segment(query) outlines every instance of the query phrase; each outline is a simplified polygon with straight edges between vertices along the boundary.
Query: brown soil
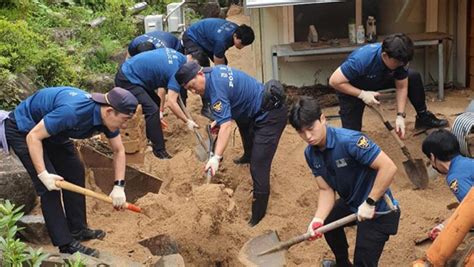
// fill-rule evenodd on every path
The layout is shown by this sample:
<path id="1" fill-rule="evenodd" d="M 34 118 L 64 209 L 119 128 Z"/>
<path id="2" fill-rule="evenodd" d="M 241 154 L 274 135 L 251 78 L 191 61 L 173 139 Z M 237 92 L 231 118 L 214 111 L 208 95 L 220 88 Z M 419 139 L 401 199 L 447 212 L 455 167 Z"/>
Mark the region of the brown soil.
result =
<path id="1" fill-rule="evenodd" d="M 168 234 L 176 240 L 187 266 L 240 266 L 237 256 L 240 248 L 248 240 L 270 229 L 277 230 L 282 241 L 304 232 L 317 207 L 318 192 L 316 183 L 305 162 L 303 152 L 306 144 L 290 126 L 285 129 L 273 162 L 271 177 L 271 193 L 267 215 L 256 227 L 251 228 L 246 224 L 249 218 L 252 184 L 248 166 L 236 166 L 231 160 L 241 155 L 242 147 L 237 131 L 234 142 L 230 141 L 219 172 L 210 185 L 204 185 L 203 163 L 198 161 L 193 152 L 196 143 L 193 135 L 185 129 L 185 125 L 170 115 L 167 119 L 170 128 L 165 132 L 167 149 L 174 157 L 170 160 L 158 160 L 150 153 L 146 154 L 145 164 L 139 167 L 165 181 L 160 192 L 151 192 L 136 202 L 145 211 L 141 214 L 114 211 L 110 205 L 91 199 L 87 201 L 88 219 L 90 227 L 103 229 L 108 233 L 104 241 L 89 241 L 87 245 L 146 264 L 154 259 L 148 249 L 139 245 L 138 241 L 161 234 Z M 415 247 L 413 240 L 425 235 L 430 228 L 450 214 L 446 206 L 456 200 L 442 179 L 433 180 L 425 191 L 414 191 L 404 172 L 402 164 L 404 157 L 383 126 L 371 112 L 367 111 L 364 117 L 364 130 L 397 164 L 398 170 L 392 189 L 401 206 L 402 212 L 399 233 L 388 241 L 380 261 L 380 266 L 406 266 L 423 254 L 425 247 Z M 321 259 L 334 257 L 324 240 L 305 242 L 291 248 L 287 254 L 288 266 L 317 266 Z M 446 102 L 433 102 L 434 94 L 429 94 L 428 103 L 431 110 L 453 122 L 455 113 L 461 112 L 467 104 L 472 91 L 447 91 Z M 408 104 L 407 112 L 408 146 L 416 158 L 423 158 L 420 149 L 424 135 L 412 137 L 415 117 L 412 107 Z M 199 115 L 200 99 L 192 94 L 189 100 L 191 111 L 201 128 L 209 122 Z M 232 66 L 252 68 L 241 61 L 249 48 L 236 54 L 233 50 L 229 57 Z M 384 105 L 386 116 L 394 121 L 394 101 L 387 101 Z M 355 228 L 346 228 L 352 256 L 354 245 Z M 338 107 L 323 109 L 327 115 L 337 114 Z M 339 121 L 330 121 L 332 125 L 339 126 Z M 236 15 L 241 23 L 244 16 Z M 249 73 L 255 73 L 255 69 L 250 69 Z"/>

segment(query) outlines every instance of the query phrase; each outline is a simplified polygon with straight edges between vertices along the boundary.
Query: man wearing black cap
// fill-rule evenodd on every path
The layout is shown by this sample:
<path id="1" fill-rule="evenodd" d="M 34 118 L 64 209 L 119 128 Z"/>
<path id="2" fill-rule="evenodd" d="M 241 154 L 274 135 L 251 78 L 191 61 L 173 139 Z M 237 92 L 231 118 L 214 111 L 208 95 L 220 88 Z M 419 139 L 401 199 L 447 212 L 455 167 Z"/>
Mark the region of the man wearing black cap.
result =
<path id="1" fill-rule="evenodd" d="M 152 143 L 154 155 L 161 159 L 170 159 L 171 157 L 166 150 L 160 120 L 160 106 L 161 100 L 155 92 L 157 88 L 163 87 L 168 89 L 169 102 L 169 106 L 173 113 L 185 123 L 190 130 L 199 126 L 192 120 L 188 119 L 178 105 L 178 97 L 180 94 L 186 104 L 186 90 L 181 90 L 181 86 L 177 83 L 174 76 L 179 67 L 184 64 L 187 60 L 192 60 L 191 56 L 187 57 L 180 53 L 170 48 L 161 48 L 155 50 L 143 52 L 131 58 L 122 64 L 115 78 L 115 85 L 129 90 L 138 100 L 142 106 L 146 122 L 146 131 L 147 137 Z"/>
<path id="2" fill-rule="evenodd" d="M 87 227 L 85 197 L 79 194 L 67 191 L 60 192 L 55 183 L 58 180 L 66 180 L 79 186 L 85 187 L 84 169 L 73 143 L 69 138 L 84 139 L 101 132 L 106 135 L 113 152 L 115 171 L 115 185 L 110 195 L 113 201 L 113 206 L 118 209 L 122 208 L 127 199 L 124 192 L 125 164 L 125 150 L 119 134 L 119 129 L 125 127 L 127 122 L 134 114 L 138 104 L 137 100 L 129 91 L 116 87 L 106 94 L 90 94 L 77 88 L 69 87 L 53 87 L 39 90 L 18 105 L 5 122 L 5 131 L 7 142 L 19 158 L 30 175 L 37 193 L 40 197 L 42 211 L 50 237 L 54 246 L 58 246 L 61 253 L 72 253 L 79 252 L 96 257 L 100 254 L 97 250 L 84 246 L 79 242 L 92 239 L 102 239 L 106 234 L 101 230 L 92 230 Z"/>
<path id="3" fill-rule="evenodd" d="M 264 85 L 243 72 L 226 66 L 222 66 L 202 68 L 195 62 L 188 62 L 181 67 L 176 74 L 176 80 L 186 89 L 210 99 L 213 115 L 216 119 L 215 123 L 220 127 L 214 154 L 207 163 L 205 169 L 210 169 L 213 176 L 218 169 L 219 164 L 231 134 L 231 120 L 235 120 L 239 128 L 244 148 L 244 155 L 235 163 L 250 163 L 250 170 L 253 182 L 252 216 L 248 225 L 255 226 L 265 216 L 270 192 L 270 172 L 272 160 L 277 148 L 281 134 L 286 124 L 287 114 L 283 89 L 280 83 L 274 80 L 269 81 Z"/>

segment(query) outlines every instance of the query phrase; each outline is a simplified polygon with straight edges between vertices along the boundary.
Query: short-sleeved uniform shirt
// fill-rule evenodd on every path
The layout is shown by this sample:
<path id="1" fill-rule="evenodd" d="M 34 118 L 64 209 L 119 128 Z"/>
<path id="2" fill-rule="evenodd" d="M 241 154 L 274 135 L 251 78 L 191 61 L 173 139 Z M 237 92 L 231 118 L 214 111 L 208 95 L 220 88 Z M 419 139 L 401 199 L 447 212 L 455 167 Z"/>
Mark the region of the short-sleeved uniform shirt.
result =
<path id="1" fill-rule="evenodd" d="M 205 76 L 206 80 L 205 93 L 205 97 L 211 100 L 211 110 L 218 125 L 234 119 L 259 119 L 267 114 L 265 113 L 260 114 L 264 88 L 263 84 L 252 77 L 243 72 L 224 65 L 219 65 L 211 68 L 205 68 Z"/>
<path id="2" fill-rule="evenodd" d="M 460 203 L 474 185 L 474 159 L 469 158 L 458 155 L 451 160 L 451 162 L 448 173 L 446 177 L 446 181 L 449 186 L 451 190 L 455 195 Z"/>
<path id="3" fill-rule="evenodd" d="M 160 31 L 154 31 L 139 36 L 131 41 L 128 47 L 128 51 L 131 56 L 137 55 L 136 47 L 140 44 L 145 42 L 149 42 L 153 44 L 156 49 L 161 48 L 171 48 L 177 51 L 182 51 L 182 46 L 180 41 L 177 37 L 172 34 L 168 32 Z"/>
<path id="4" fill-rule="evenodd" d="M 334 128 L 327 126 L 326 147 L 323 151 L 314 146 L 309 145 L 305 150 L 305 158 L 315 177 L 320 176 L 345 202 L 353 212 L 357 212 L 358 208 L 367 198 L 373 186 L 377 171 L 369 167 L 380 153 L 381 149 L 372 141 L 360 132 L 355 131 L 342 128 Z M 389 207 L 381 197 L 376 203 L 376 211 L 381 212 L 388 211 Z M 390 189 L 387 189 L 386 193 L 394 202 Z"/>
<path id="5" fill-rule="evenodd" d="M 77 88 L 71 87 L 52 87 L 39 90 L 19 104 L 14 111 L 15 119 L 18 129 L 22 132 L 28 132 L 38 124 L 43 119 L 48 134 L 58 141 L 63 141 L 69 138 L 82 139 L 88 138 L 95 134 L 102 132 L 109 138 L 114 138 L 119 134 L 119 130 L 112 132 L 106 128 L 103 124 L 100 111 L 100 105 L 92 100 L 90 94 Z"/>
<path id="6" fill-rule="evenodd" d="M 234 45 L 233 39 L 233 35 L 235 31 L 238 27 L 238 25 L 232 22 L 228 21 L 224 19 L 214 18 L 208 18 L 199 21 L 191 25 L 186 32 L 189 38 L 195 43 L 202 47 L 208 55 L 213 55 L 219 58 L 223 58 L 227 49 L 228 49 Z"/>
<path id="7" fill-rule="evenodd" d="M 124 75 L 131 83 L 142 86 L 146 90 L 153 91 L 161 87 L 169 89 L 179 93 L 181 89 L 181 87 L 175 79 L 175 74 L 180 67 L 186 62 L 186 56 L 170 48 L 161 48 L 159 49 L 144 52 L 137 55 L 124 62 L 121 68 Z"/>
<path id="8" fill-rule="evenodd" d="M 386 67 L 382 60 L 382 46 L 380 42 L 375 44 L 368 44 L 352 52 L 344 63 L 340 67 L 343 74 L 349 80 L 350 84 L 358 88 L 366 90 L 375 91 L 385 88 L 387 81 L 400 80 L 406 79 L 408 76 L 408 67 L 404 66 L 398 68 L 393 71 Z"/>

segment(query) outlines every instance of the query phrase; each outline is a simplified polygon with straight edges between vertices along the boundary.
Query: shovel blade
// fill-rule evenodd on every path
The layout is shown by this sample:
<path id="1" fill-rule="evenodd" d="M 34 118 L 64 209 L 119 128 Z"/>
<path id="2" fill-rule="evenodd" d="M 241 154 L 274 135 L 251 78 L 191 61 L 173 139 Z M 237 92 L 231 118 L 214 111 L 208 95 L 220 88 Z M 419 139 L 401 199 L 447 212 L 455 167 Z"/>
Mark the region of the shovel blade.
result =
<path id="1" fill-rule="evenodd" d="M 427 171 L 424 163 L 423 160 L 419 159 L 416 159 L 412 160 L 408 160 L 403 162 L 403 165 L 407 175 L 411 182 L 419 189 L 425 189 L 428 185 L 429 181 Z"/>
<path id="2" fill-rule="evenodd" d="M 177 254 L 179 251 L 179 247 L 176 241 L 168 235 L 166 234 L 162 234 L 155 236 L 139 241 L 139 244 L 143 246 L 148 248 L 153 255 L 158 256 L 164 256 L 173 254 Z"/>
<path id="3" fill-rule="evenodd" d="M 208 159 L 208 154 L 206 150 L 199 144 L 197 144 L 194 149 L 196 156 L 199 161 L 204 162 Z"/>
<path id="4" fill-rule="evenodd" d="M 260 255 L 259 254 L 267 250 L 272 248 L 280 243 L 280 239 L 275 231 L 267 231 L 261 235 L 251 239 L 244 244 L 239 253 L 238 257 L 240 262 L 246 266 L 250 266 L 257 267 L 255 266 L 275 267 L 286 266 L 286 250 L 284 249 L 271 253 Z"/>

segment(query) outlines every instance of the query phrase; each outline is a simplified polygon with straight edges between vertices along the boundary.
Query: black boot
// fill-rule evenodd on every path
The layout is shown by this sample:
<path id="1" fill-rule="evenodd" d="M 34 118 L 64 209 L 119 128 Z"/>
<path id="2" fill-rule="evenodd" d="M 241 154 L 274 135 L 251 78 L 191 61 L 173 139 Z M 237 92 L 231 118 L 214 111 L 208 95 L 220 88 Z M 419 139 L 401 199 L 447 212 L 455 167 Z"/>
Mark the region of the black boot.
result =
<path id="1" fill-rule="evenodd" d="M 262 194 L 254 193 L 253 195 L 254 197 L 252 203 L 252 216 L 248 224 L 252 227 L 258 224 L 261 220 L 265 216 L 268 203 L 269 195 L 270 194 Z"/>
<path id="2" fill-rule="evenodd" d="M 239 158 L 233 159 L 233 162 L 236 164 L 250 164 L 250 156 L 248 156 L 244 154 L 244 155 Z"/>
<path id="3" fill-rule="evenodd" d="M 210 103 L 204 99 L 202 99 L 202 103 L 203 105 L 201 111 L 201 115 L 211 120 L 214 120 L 214 118 L 211 111 Z"/>
<path id="4" fill-rule="evenodd" d="M 164 149 L 160 149 L 162 150 L 153 150 L 153 154 L 158 158 L 161 159 L 165 159 L 165 160 L 173 158 L 172 157 L 172 156 L 168 154 L 168 152 Z"/>
<path id="5" fill-rule="evenodd" d="M 88 228 L 86 228 L 77 232 L 73 232 L 71 233 L 74 239 L 78 241 L 85 241 L 89 240 L 96 239 L 102 240 L 105 236 L 107 234 L 103 231 L 98 229 L 97 230 L 93 230 Z"/>
<path id="6" fill-rule="evenodd" d="M 420 113 L 416 116 L 415 128 L 418 129 L 439 128 L 448 126 L 448 121 L 443 119 L 438 119 L 434 114 L 429 111 L 425 111 Z"/>
<path id="7" fill-rule="evenodd" d="M 62 253 L 73 254 L 77 252 L 78 252 L 94 257 L 99 257 L 99 251 L 95 249 L 87 247 L 83 245 L 79 242 L 79 241 L 75 240 L 70 243 L 59 247 L 59 251 Z"/>

